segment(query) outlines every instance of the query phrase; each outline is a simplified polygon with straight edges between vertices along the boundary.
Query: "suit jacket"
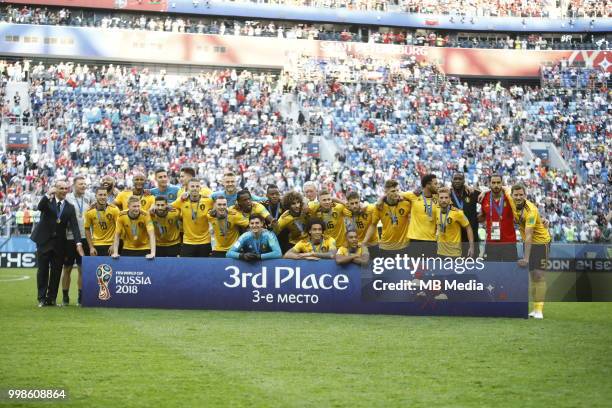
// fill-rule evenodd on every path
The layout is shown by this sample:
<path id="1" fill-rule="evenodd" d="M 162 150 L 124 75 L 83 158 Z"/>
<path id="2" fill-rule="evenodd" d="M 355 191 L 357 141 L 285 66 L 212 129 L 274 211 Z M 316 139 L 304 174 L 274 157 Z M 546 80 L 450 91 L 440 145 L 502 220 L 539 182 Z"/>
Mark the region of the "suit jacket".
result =
<path id="1" fill-rule="evenodd" d="M 36 243 L 39 250 L 44 249 L 50 246 L 55 249 L 65 248 L 67 240 L 66 235 L 67 227 L 71 230 L 75 239 L 75 243 L 79 243 L 81 239 L 75 207 L 64 199 L 64 208 L 60 218 L 60 223 L 57 223 L 57 215 L 60 211 L 56 204 L 56 198 L 50 200 L 45 194 L 38 205 L 38 209 L 41 213 L 40 220 L 33 230 L 30 239 Z"/>

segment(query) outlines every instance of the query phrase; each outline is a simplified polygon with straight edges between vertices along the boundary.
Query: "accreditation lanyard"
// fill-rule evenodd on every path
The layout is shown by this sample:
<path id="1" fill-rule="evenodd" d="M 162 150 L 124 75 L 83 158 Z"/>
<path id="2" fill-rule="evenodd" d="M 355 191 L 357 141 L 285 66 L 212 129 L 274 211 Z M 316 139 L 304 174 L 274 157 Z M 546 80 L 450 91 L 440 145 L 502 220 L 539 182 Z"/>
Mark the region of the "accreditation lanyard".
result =
<path id="1" fill-rule="evenodd" d="M 138 219 L 137 218 L 135 223 L 128 215 L 128 217 L 130 220 L 130 224 L 132 235 L 134 240 L 137 240 L 138 238 L 138 222 L 137 224 Z"/>
<path id="2" fill-rule="evenodd" d="M 463 210 L 464 206 L 464 201 L 459 199 L 455 193 L 455 192 L 453 189 L 451 192 L 457 208 Z"/>
<path id="3" fill-rule="evenodd" d="M 83 213 L 84 199 L 85 198 L 81 198 L 80 203 L 77 197 L 75 195 L 75 201 L 77 205 L 79 212 L 79 216 L 81 217 Z"/>
<path id="4" fill-rule="evenodd" d="M 503 215 L 504 203 L 504 194 L 502 193 L 499 204 L 499 206 L 494 205 L 493 196 L 492 192 L 491 194 L 490 192 L 490 201 L 489 214 L 492 221 L 493 211 L 494 208 L 497 214 L 498 214 L 500 223 L 501 223 Z"/>
<path id="5" fill-rule="evenodd" d="M 164 235 L 164 226 L 159 218 L 158 216 L 157 225 L 159 231 L 160 237 Z"/>
<path id="6" fill-rule="evenodd" d="M 322 253 L 322 249 L 323 243 L 324 241 L 322 240 L 318 247 L 311 241 L 310 240 L 311 247 L 313 252 L 318 253 Z"/>
<path id="7" fill-rule="evenodd" d="M 450 209 L 449 208 L 445 214 L 444 212 L 444 220 L 443 217 L 443 213 L 441 209 L 440 212 L 440 228 L 443 234 L 444 232 L 445 234 L 447 223 L 448 217 L 450 213 Z"/>
<path id="8" fill-rule="evenodd" d="M 294 219 L 293 223 L 298 230 L 300 234 L 300 235 L 304 233 L 304 226 L 302 222 L 299 218 L 294 218 Z"/>
<path id="9" fill-rule="evenodd" d="M 393 226 L 398 224 L 398 219 L 397 214 L 393 211 L 393 207 L 397 206 L 398 204 L 394 205 L 396 206 L 391 206 L 391 205 L 387 203 L 389 210 L 388 216 L 390 217 Z"/>
<path id="10" fill-rule="evenodd" d="M 57 202 L 55 206 L 56 220 L 57 224 L 60 224 L 61 222 L 61 217 L 65 207 L 65 201 L 61 201 L 59 212 L 58 211 L 57 206 Z"/>
<path id="11" fill-rule="evenodd" d="M 256 254 L 261 255 L 261 241 L 260 241 L 263 235 L 263 232 L 258 239 L 253 233 L 253 243 L 254 249 Z"/>
<path id="12" fill-rule="evenodd" d="M 103 217 L 106 210 L 106 206 L 103 211 L 98 211 L 100 210 L 96 209 L 96 213 L 99 225 L 100 223 L 101 225 L 103 221 Z"/>
<path id="13" fill-rule="evenodd" d="M 229 228 L 229 223 L 227 217 L 226 218 L 220 219 L 218 219 L 218 223 L 221 236 L 225 237 Z"/>
<path id="14" fill-rule="evenodd" d="M 422 196 L 424 204 L 426 214 L 430 217 L 428 218 L 432 218 L 433 202 L 433 196 L 429 205 L 427 204 L 427 200 L 423 193 L 423 195 Z"/>
<path id="15" fill-rule="evenodd" d="M 193 221 L 195 222 L 198 216 L 198 207 L 199 203 L 200 202 L 196 203 L 195 212 L 193 206 L 193 202 L 190 201 L 190 206 L 191 210 L 192 220 Z"/>
<path id="16" fill-rule="evenodd" d="M 280 209 L 280 203 L 276 205 L 276 210 L 275 208 L 274 217 L 272 217 L 276 220 L 278 220 Z M 273 206 L 270 206 L 270 210 L 272 207 Z"/>

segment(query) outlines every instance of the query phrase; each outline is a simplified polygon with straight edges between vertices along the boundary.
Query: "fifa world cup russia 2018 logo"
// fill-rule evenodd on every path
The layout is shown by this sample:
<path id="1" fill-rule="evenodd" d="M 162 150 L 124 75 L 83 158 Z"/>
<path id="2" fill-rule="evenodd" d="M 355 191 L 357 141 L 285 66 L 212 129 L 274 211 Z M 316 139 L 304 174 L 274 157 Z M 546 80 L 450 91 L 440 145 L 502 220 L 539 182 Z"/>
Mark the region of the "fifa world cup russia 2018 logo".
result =
<path id="1" fill-rule="evenodd" d="M 98 266 L 96 273 L 99 287 L 99 291 L 98 298 L 105 301 L 110 299 L 111 295 L 108 286 L 112 276 L 112 269 L 108 264 L 103 264 Z"/>

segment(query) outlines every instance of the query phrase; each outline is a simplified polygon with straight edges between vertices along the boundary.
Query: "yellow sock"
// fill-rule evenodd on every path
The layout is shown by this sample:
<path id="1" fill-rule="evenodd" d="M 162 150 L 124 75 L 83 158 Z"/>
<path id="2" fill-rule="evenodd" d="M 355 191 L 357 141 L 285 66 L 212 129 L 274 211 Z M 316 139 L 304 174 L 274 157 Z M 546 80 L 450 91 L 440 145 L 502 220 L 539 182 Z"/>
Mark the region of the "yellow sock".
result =
<path id="1" fill-rule="evenodd" d="M 543 312 L 544 302 L 534 302 L 534 311 L 541 313 Z"/>
<path id="2" fill-rule="evenodd" d="M 547 285 L 545 280 L 543 279 L 541 280 L 535 281 L 533 282 L 534 290 L 534 302 L 544 302 L 545 300 L 546 293 L 547 289 Z"/>

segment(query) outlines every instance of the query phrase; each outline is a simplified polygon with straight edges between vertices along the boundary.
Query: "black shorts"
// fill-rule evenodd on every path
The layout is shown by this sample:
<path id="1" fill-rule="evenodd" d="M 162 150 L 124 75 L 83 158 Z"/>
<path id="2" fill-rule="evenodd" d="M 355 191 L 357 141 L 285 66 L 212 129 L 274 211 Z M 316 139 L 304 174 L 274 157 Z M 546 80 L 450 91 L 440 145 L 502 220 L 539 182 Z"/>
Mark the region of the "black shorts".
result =
<path id="1" fill-rule="evenodd" d="M 166 246 L 156 246 L 156 257 L 178 257 L 178 256 L 180 252 L 181 245 L 179 244 L 174 244 L 176 245 Z"/>
<path id="2" fill-rule="evenodd" d="M 209 257 L 212 249 L 211 244 L 207 243 L 208 244 L 191 245 L 193 244 L 182 244 L 180 252 L 180 257 Z"/>
<path id="3" fill-rule="evenodd" d="M 78 253 L 76 249 L 75 240 L 68 240 L 66 244 L 66 249 L 64 261 L 64 266 L 72 266 L 76 263 L 78 266 L 82 265 L 82 257 Z M 82 239 L 81 241 L 84 253 L 87 255 L 89 254 L 89 247 L 86 239 Z"/>
<path id="4" fill-rule="evenodd" d="M 407 253 L 408 249 L 407 247 L 405 248 L 394 250 L 381 249 L 378 245 L 374 246 L 369 246 L 368 248 L 370 256 L 370 260 L 377 258 L 394 258 L 398 254 L 402 255 Z"/>
<path id="5" fill-rule="evenodd" d="M 414 258 L 427 257 L 437 257 L 437 242 L 435 241 L 417 240 L 411 239 L 407 248 L 407 252 L 409 256 Z"/>
<path id="6" fill-rule="evenodd" d="M 547 266 L 549 252 L 549 248 L 550 244 L 532 244 L 531 249 L 529 261 L 529 271 L 538 270 L 546 270 Z"/>
<path id="7" fill-rule="evenodd" d="M 108 252 L 111 247 L 111 245 L 94 245 L 94 249 L 95 248 L 97 252 L 97 256 L 109 256 L 109 252 Z"/>
<path id="8" fill-rule="evenodd" d="M 138 250 L 122 249 L 120 253 L 121 256 L 132 257 L 144 257 L 151 252 L 147 249 L 142 250 Z"/>
<path id="9" fill-rule="evenodd" d="M 487 242 L 485 246 L 486 261 L 491 262 L 516 262 L 518 258 L 516 243 L 495 243 Z"/>
<path id="10" fill-rule="evenodd" d="M 226 251 L 220 251 L 214 250 L 210 253 L 210 257 L 217 258 L 226 258 Z"/>

